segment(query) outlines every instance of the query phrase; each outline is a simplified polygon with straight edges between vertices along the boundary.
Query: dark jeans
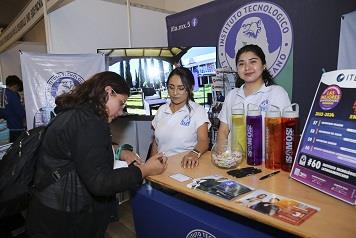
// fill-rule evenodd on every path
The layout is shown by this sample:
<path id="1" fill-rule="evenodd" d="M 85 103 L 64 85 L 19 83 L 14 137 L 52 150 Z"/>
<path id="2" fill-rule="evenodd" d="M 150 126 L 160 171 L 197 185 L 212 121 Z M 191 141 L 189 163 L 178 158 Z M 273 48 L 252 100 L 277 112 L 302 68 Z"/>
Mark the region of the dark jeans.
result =
<path id="1" fill-rule="evenodd" d="M 8 216 L 0 219 L 0 237 L 2 238 L 6 238 L 15 237 L 20 238 L 26 237 L 25 233 L 24 232 L 25 220 L 21 214 L 16 214 L 14 215 Z"/>
<path id="2" fill-rule="evenodd" d="M 102 212 L 88 212 L 90 211 L 72 213 L 56 210 L 43 205 L 39 200 L 34 197 L 31 202 L 28 211 L 26 228 L 29 237 L 34 238 L 42 238 L 46 237 L 51 238 L 103 238 L 108 224 L 109 224 L 110 213 L 104 211 Z"/>

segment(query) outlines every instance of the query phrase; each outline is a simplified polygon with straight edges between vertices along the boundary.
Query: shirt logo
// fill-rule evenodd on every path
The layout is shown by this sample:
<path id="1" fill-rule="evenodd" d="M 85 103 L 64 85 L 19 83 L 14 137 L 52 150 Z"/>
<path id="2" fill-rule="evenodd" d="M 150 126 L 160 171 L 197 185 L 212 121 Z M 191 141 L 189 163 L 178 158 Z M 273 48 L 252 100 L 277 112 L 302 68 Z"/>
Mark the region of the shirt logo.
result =
<path id="1" fill-rule="evenodd" d="M 269 101 L 270 100 L 266 99 L 264 100 L 263 100 L 259 106 L 261 111 L 264 112 L 266 112 L 268 109 Z"/>
<path id="2" fill-rule="evenodd" d="M 221 66 L 236 70 L 235 57 L 238 50 L 246 44 L 255 44 L 261 47 L 265 54 L 268 68 L 273 77 L 274 77 L 282 70 L 288 59 L 292 48 L 292 39 L 293 35 L 291 22 L 288 16 L 283 9 L 274 3 L 266 2 L 254 2 L 243 6 L 236 10 L 226 21 L 221 30 L 218 42 L 218 49 L 219 59 Z"/>
<path id="3" fill-rule="evenodd" d="M 191 117 L 188 115 L 184 117 L 181 122 L 180 125 L 185 126 L 189 126 L 191 121 Z"/>

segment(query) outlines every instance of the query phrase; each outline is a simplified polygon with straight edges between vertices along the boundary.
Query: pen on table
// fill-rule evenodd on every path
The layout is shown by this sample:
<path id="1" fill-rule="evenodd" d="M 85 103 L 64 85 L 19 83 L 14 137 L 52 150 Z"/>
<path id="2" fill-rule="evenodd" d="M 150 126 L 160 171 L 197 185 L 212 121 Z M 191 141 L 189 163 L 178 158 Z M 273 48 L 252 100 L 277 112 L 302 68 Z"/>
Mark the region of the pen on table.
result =
<path id="1" fill-rule="evenodd" d="M 281 171 L 277 171 L 273 172 L 269 174 L 263 176 L 258 180 L 263 180 L 270 177 L 275 175 L 279 173 Z"/>

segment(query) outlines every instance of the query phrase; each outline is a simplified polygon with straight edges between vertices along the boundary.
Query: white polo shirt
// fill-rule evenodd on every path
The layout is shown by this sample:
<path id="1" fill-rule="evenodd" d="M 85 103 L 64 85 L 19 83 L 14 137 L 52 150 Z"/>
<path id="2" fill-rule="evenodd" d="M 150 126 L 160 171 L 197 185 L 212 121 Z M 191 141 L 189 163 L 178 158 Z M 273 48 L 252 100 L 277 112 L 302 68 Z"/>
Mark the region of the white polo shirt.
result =
<path id="1" fill-rule="evenodd" d="M 250 102 L 251 103 L 259 106 L 261 113 L 264 119 L 265 114 L 268 109 L 269 105 L 273 105 L 279 107 L 281 110 L 291 104 L 288 94 L 281 86 L 276 85 L 272 85 L 267 87 L 263 83 L 263 85 L 259 90 L 252 94 L 246 97 L 244 93 L 244 84 L 242 87 L 231 90 L 226 97 L 221 111 L 219 115 L 219 120 L 227 124 L 231 130 L 231 122 L 232 108 L 238 104 L 242 103 L 244 104 L 245 114 L 246 116 L 247 106 Z"/>
<path id="2" fill-rule="evenodd" d="M 159 108 L 152 122 L 152 125 L 155 130 L 154 133 L 156 142 L 158 146 L 158 152 L 164 152 L 168 156 L 194 149 L 197 143 L 197 129 L 205 123 L 208 123 L 210 128 L 210 123 L 207 112 L 205 111 L 204 107 L 192 101 L 188 101 L 192 111 L 189 112 L 188 107 L 185 105 L 173 114 L 169 106 L 170 102 L 169 100 L 168 102 Z"/>

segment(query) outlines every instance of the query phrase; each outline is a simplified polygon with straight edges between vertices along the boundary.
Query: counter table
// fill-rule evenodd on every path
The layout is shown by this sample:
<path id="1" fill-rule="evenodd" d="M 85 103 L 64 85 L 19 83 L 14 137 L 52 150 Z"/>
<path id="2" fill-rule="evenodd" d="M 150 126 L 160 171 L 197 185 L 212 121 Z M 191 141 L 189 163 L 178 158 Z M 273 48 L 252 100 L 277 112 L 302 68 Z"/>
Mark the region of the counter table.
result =
<path id="1" fill-rule="evenodd" d="M 193 169 L 181 169 L 180 162 L 183 154 L 169 157 L 167 170 L 163 174 L 147 178 L 149 183 L 144 185 L 137 193 L 133 200 L 133 208 L 135 225 L 138 237 L 211 237 L 292 237 L 349 238 L 356 237 L 356 211 L 355 207 L 318 191 L 290 178 L 288 173 L 282 171 L 276 175 L 264 180 L 258 180 L 262 176 L 272 172 L 262 166 L 256 166 L 262 169 L 261 173 L 239 179 L 229 176 L 226 170 L 218 168 L 211 163 L 210 152 L 206 152 L 200 159 L 200 165 Z M 179 182 L 169 177 L 176 173 L 181 173 L 194 179 L 215 174 L 229 178 L 256 189 L 260 189 L 314 206 L 319 207 L 320 211 L 299 225 L 292 225 L 243 206 L 237 203 L 235 199 L 231 201 L 210 195 L 197 190 L 189 189 L 186 185 L 193 181 Z"/>

